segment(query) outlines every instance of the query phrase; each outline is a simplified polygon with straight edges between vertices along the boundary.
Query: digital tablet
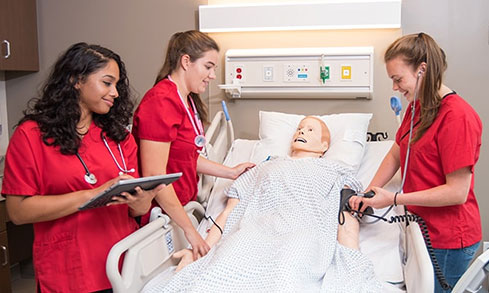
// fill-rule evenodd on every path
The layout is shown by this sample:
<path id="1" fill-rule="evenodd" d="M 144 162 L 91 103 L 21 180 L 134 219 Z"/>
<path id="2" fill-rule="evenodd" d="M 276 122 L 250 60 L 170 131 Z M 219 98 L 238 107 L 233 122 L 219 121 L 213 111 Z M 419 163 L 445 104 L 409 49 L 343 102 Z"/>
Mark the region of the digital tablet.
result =
<path id="1" fill-rule="evenodd" d="M 144 190 L 150 190 L 156 187 L 161 184 L 169 185 L 170 184 L 182 176 L 182 172 L 179 173 L 174 173 L 162 175 L 144 177 L 132 179 L 122 180 L 111 186 L 79 207 L 79 210 L 84 210 L 92 208 L 104 206 L 108 203 L 112 201 L 112 197 L 120 194 L 123 192 L 135 193 L 135 187 L 139 186 Z"/>

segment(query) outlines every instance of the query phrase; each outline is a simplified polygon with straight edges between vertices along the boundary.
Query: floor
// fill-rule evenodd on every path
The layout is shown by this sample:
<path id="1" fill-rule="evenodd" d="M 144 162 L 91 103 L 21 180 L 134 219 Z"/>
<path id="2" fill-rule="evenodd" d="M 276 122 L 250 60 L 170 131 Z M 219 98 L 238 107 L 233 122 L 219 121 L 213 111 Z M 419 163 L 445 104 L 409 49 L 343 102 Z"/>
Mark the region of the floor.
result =
<path id="1" fill-rule="evenodd" d="M 11 277 L 12 293 L 36 293 L 36 286 L 34 276 L 34 272 L 32 264 L 32 260 L 28 260 L 21 263 L 17 263 L 11 267 Z"/>

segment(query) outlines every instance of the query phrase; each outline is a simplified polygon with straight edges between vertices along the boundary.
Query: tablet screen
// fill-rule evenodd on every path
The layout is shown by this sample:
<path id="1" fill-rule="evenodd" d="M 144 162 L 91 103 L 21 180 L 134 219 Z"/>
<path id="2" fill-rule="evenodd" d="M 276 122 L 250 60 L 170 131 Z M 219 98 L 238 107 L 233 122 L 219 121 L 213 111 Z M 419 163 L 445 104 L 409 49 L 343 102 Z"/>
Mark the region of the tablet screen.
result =
<path id="1" fill-rule="evenodd" d="M 135 193 L 135 187 L 139 186 L 144 190 L 150 190 L 156 187 L 161 184 L 169 185 L 176 180 L 181 177 L 182 173 L 181 173 L 176 173 L 144 177 L 124 180 L 121 180 L 117 183 L 111 186 L 79 207 L 79 210 L 84 210 L 92 208 L 104 206 L 108 203 L 112 201 L 112 197 L 120 194 L 123 192 Z"/>

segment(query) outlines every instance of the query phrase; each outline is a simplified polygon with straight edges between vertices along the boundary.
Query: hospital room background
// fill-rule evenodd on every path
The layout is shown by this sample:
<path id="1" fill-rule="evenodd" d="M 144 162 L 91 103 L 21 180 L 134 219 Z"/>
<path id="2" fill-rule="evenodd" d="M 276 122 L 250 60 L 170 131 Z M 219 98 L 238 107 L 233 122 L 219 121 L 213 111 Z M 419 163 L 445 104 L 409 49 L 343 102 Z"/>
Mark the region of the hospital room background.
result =
<path id="1" fill-rule="evenodd" d="M 401 97 L 400 93 L 392 92 L 392 83 L 386 73 L 382 55 L 389 44 L 401 35 L 421 31 L 430 34 L 446 52 L 448 61 L 445 83 L 455 90 L 473 106 L 481 117 L 484 128 L 480 158 L 475 170 L 475 191 L 480 206 L 483 229 L 483 241 L 489 241 L 489 199 L 487 195 L 489 188 L 489 136 L 488 132 L 489 118 L 488 96 L 485 88 L 489 82 L 489 0 L 402 0 L 400 28 L 296 30 L 241 32 L 217 32 L 209 34 L 217 41 L 221 49 L 216 80 L 212 81 L 204 99 L 209 106 L 210 118 L 221 109 L 221 101 L 225 99 L 234 126 L 235 138 L 258 139 L 259 110 L 301 114 L 324 114 L 358 112 L 374 114 L 369 126 L 369 132 L 386 132 L 389 139 L 393 139 L 398 125 L 388 99 L 395 95 Z M 143 1 L 121 0 L 84 1 L 66 0 L 35 0 L 37 12 L 37 41 L 39 57 L 39 69 L 34 71 L 0 70 L 0 156 L 5 154 L 9 136 L 20 118 L 28 100 L 36 95 L 41 82 L 47 78 L 50 67 L 61 52 L 71 44 L 81 41 L 98 44 L 110 48 L 119 53 L 125 62 L 131 84 L 138 99 L 152 86 L 164 57 L 164 50 L 170 36 L 175 32 L 199 28 L 199 5 L 262 3 L 266 1 L 212 0 L 147 0 Z M 337 47 L 373 47 L 373 90 L 370 99 L 307 99 L 299 95 L 291 99 L 229 99 L 218 85 L 224 83 L 224 55 L 230 49 Z M 16 227 L 7 222 L 7 230 L 11 267 L 24 263 L 30 256 L 32 227 Z M 284 0 L 266 0 L 277 4 L 291 2 Z M 307 15 L 296 15 L 297 18 L 307 18 Z M 404 109 L 407 102 L 402 98 Z M 317 0 L 307 2 L 329 2 Z"/>

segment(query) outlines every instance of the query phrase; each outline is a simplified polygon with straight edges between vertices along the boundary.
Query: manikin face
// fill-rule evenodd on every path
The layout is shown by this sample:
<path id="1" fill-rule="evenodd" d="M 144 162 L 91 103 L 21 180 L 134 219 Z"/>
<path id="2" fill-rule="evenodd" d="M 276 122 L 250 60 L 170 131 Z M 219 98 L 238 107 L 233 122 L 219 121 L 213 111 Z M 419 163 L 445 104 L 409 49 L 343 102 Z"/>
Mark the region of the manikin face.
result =
<path id="1" fill-rule="evenodd" d="M 411 66 L 405 63 L 401 56 L 400 56 L 390 60 L 386 63 L 386 68 L 388 75 L 393 81 L 393 90 L 398 91 L 410 102 L 413 102 L 414 97 L 416 82 L 420 68 L 416 70 Z M 422 76 L 418 82 L 421 83 Z"/>
<path id="2" fill-rule="evenodd" d="M 204 93 L 206 90 L 210 81 L 216 78 L 215 70 L 216 68 L 218 57 L 218 52 L 215 50 L 211 50 L 204 53 L 202 57 L 198 59 L 193 62 L 189 62 L 187 68 L 187 87 L 189 91 L 198 94 Z"/>
<path id="3" fill-rule="evenodd" d="M 329 136 L 329 132 L 324 133 L 323 128 L 320 121 L 316 118 L 312 117 L 306 117 L 300 122 L 298 127 L 293 137 L 291 146 L 292 156 L 298 156 L 302 157 L 307 156 L 322 156 L 328 148 L 328 138 L 323 136 Z"/>
<path id="4" fill-rule="evenodd" d="M 92 114 L 90 113 L 104 114 L 108 113 L 113 105 L 116 98 L 118 98 L 118 93 L 116 87 L 117 83 L 119 80 L 119 68 L 117 64 L 114 60 L 109 60 L 105 67 L 102 68 L 87 76 L 84 81 L 79 81 L 74 87 L 79 90 L 80 107 L 81 107 L 82 113 Z"/>

